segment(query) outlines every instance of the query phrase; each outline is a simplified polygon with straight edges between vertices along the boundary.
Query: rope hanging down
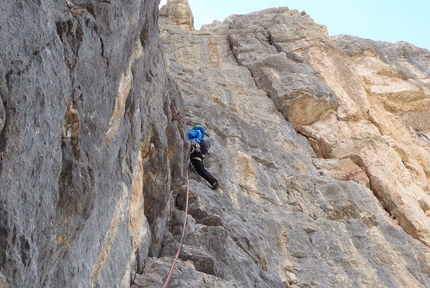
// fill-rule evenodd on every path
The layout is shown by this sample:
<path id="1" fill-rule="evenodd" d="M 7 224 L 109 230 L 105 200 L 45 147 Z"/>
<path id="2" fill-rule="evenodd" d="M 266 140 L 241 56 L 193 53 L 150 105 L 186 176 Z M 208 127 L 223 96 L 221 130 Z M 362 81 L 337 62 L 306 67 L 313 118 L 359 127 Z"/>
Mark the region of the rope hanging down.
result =
<path id="1" fill-rule="evenodd" d="M 186 204 L 185 208 L 184 221 L 180 243 L 173 261 L 169 272 L 166 280 L 164 284 L 163 288 L 167 288 L 167 284 L 168 285 L 175 266 L 179 256 L 181 249 L 185 233 L 186 226 L 187 222 L 188 206 L 189 192 L 189 185 L 188 172 L 187 170 L 186 177 Z"/>

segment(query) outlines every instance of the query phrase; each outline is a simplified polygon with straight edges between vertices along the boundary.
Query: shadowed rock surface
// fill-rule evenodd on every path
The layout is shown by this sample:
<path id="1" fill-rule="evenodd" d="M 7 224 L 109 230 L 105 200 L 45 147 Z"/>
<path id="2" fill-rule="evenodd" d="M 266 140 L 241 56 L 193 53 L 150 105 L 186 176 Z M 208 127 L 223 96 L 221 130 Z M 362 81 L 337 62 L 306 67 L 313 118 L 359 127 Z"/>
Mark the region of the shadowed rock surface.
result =
<path id="1" fill-rule="evenodd" d="M 186 0 L 172 0 L 158 11 L 158 1 L 87 1 L 20 3 L 2 3 L 0 21 L 0 96 L 0 150 L 3 154 L 0 171 L 0 287 L 163 287 L 181 236 L 184 217 L 189 146 L 185 132 L 195 124 L 203 125 L 213 140 L 213 146 L 205 161 L 206 168 L 220 180 L 220 188 L 214 192 L 197 173 L 189 171 L 190 198 L 184 243 L 168 287 L 430 287 L 430 281 L 430 183 L 430 114 L 430 51 L 405 43 L 384 43 L 343 35 L 329 37 L 325 27 L 317 24 L 305 13 L 283 7 L 242 15 L 234 15 L 195 31 L 190 6 Z"/>
<path id="2" fill-rule="evenodd" d="M 159 253 L 170 211 L 169 200 L 183 182 L 187 153 L 183 144 L 185 124 L 183 118 L 182 101 L 174 83 L 166 74 L 158 28 L 158 1 L 30 1 L 18 2 L 4 1 L 0 4 L 2 12 L 0 16 L 0 64 L 1 124 L 0 149 L 3 153 L 2 170 L 0 176 L 0 249 L 1 287 L 127 287 L 142 260 Z"/>

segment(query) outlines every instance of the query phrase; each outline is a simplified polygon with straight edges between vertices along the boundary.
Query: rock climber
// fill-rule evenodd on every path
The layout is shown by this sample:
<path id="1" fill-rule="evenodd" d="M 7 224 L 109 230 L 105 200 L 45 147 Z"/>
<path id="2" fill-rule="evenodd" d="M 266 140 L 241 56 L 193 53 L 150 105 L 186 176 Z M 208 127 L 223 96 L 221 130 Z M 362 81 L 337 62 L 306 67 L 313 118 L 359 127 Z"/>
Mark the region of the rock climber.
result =
<path id="1" fill-rule="evenodd" d="M 210 185 L 213 190 L 217 189 L 219 187 L 219 183 L 217 179 L 208 171 L 206 169 L 203 162 L 203 157 L 200 145 L 195 141 L 194 140 L 191 144 L 191 152 L 190 156 L 191 160 L 191 163 L 199 175 L 209 182 Z"/>
<path id="2" fill-rule="evenodd" d="M 195 142 L 199 144 L 201 152 L 203 157 L 209 153 L 208 151 L 210 147 L 210 141 L 208 144 L 204 137 L 209 135 L 205 132 L 203 126 L 199 125 L 195 125 L 188 133 L 188 137 L 191 142 Z"/>

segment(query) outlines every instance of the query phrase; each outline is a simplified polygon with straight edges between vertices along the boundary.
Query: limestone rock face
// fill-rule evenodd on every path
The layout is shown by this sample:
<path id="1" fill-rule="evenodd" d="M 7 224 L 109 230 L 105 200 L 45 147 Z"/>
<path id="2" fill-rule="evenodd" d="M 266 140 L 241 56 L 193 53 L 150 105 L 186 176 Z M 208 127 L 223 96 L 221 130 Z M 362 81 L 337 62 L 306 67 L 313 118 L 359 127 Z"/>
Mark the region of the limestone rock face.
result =
<path id="1" fill-rule="evenodd" d="M 160 250 L 170 206 L 171 193 L 182 185 L 186 152 L 182 145 L 184 137 L 184 122 L 181 99 L 174 83 L 166 74 L 158 31 L 158 1 L 2 1 L 0 20 L 0 150 L 3 154 L 0 173 L 0 287 L 130 287 L 131 277 L 148 255 L 157 255 Z"/>
<path id="2" fill-rule="evenodd" d="M 430 52 L 405 43 L 381 43 L 347 36 L 329 37 L 324 26 L 317 25 L 307 14 L 283 7 L 240 16 L 234 15 L 221 22 L 203 26 L 200 31 L 191 31 L 165 17 L 159 19 L 167 66 L 182 93 L 188 128 L 196 124 L 204 125 L 213 139 L 212 151 L 205 161 L 206 166 L 221 182 L 218 191 L 210 190 L 203 179 L 194 173 L 190 174 L 190 203 L 186 233 L 179 262 L 171 281 L 173 287 L 326 287 L 426 287 L 430 285 L 429 222 L 429 162 L 428 117 Z M 167 273 L 182 231 L 183 211 L 174 211 L 171 231 L 158 258 L 148 260 L 142 273 L 136 277 L 135 287 L 159 287 Z M 182 190 L 177 199 L 177 208 L 185 210 L 185 194 Z"/>
<path id="3" fill-rule="evenodd" d="M 166 18 L 166 20 L 171 21 L 171 24 L 182 28 L 189 31 L 194 30 L 194 20 L 192 12 L 189 4 L 187 0 L 168 0 L 168 5 L 165 5 L 160 8 L 160 16 Z"/>
<path id="4" fill-rule="evenodd" d="M 159 12 L 158 1 L 43 1 L 3 1 L 0 5 L 0 229 L 0 287 L 163 287 L 180 242 L 185 216 L 187 220 L 182 248 L 168 287 L 430 287 L 430 202 L 429 197 L 430 153 L 429 90 L 430 52 L 405 43 L 381 43 L 349 36 L 329 37 L 325 27 L 317 24 L 306 13 L 282 7 L 229 18 L 194 31 L 192 13 L 187 0 L 170 0 Z M 214 142 L 204 166 L 221 182 L 218 191 L 210 189 L 204 179 L 188 168 L 189 146 L 185 132 L 195 124 L 203 125 Z"/>

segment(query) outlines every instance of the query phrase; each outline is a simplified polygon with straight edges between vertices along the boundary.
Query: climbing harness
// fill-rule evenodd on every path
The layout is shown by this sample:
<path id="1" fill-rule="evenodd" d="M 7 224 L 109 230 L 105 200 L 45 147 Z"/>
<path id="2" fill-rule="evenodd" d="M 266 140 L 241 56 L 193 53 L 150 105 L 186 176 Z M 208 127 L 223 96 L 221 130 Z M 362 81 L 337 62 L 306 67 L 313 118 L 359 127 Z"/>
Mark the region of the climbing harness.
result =
<path id="1" fill-rule="evenodd" d="M 167 288 L 167 286 L 169 283 L 174 268 L 179 256 L 181 249 L 185 233 L 186 226 L 187 222 L 188 206 L 189 192 L 189 181 L 188 172 L 187 170 L 186 177 L 186 201 L 185 210 L 184 221 L 181 238 L 180 241 L 175 257 L 173 261 L 169 272 L 166 280 L 164 284 L 163 288 Z"/>

